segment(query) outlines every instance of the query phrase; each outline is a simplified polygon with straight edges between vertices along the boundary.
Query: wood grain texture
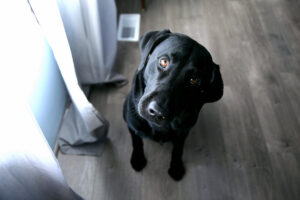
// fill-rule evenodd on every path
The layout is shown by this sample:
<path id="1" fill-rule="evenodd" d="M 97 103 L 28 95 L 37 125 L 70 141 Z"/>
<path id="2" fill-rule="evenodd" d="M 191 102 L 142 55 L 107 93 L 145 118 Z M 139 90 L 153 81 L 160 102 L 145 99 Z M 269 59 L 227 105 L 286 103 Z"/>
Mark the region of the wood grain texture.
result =
<path id="1" fill-rule="evenodd" d="M 147 10 L 142 12 L 139 0 L 125 1 L 117 0 L 118 13 L 141 13 L 141 33 L 168 28 L 172 31 L 187 34 L 205 46 L 211 53 L 215 62 L 220 64 L 225 87 L 223 97 L 219 102 L 205 105 L 201 112 L 197 123 L 187 138 L 183 158 L 187 171 L 182 181 L 174 182 L 167 174 L 171 152 L 171 144 L 160 145 L 145 139 L 145 154 L 149 163 L 142 172 L 138 173 L 132 170 L 129 161 L 132 150 L 130 136 L 122 117 L 122 108 L 124 100 L 131 87 L 131 83 L 121 88 L 107 87 L 94 87 L 90 100 L 110 122 L 109 141 L 106 145 L 104 154 L 100 157 L 70 156 L 59 154 L 58 159 L 68 183 L 77 192 L 87 199 L 117 200 L 121 199 L 136 200 L 199 200 L 293 200 L 300 199 L 300 79 L 300 1 L 296 0 L 190 0 L 186 1 L 176 0 L 146 0 Z M 140 57 L 137 43 L 119 42 L 115 70 L 131 80 L 139 64 Z"/>

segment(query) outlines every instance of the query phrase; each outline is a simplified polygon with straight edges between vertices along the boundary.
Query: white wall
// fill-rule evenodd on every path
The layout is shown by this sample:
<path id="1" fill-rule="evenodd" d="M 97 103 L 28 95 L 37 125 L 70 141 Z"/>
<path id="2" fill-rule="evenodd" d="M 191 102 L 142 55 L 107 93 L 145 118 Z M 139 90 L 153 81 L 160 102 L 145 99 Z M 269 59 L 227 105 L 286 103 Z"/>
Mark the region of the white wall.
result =
<path id="1" fill-rule="evenodd" d="M 56 62 L 54 58 L 51 50 L 46 43 L 43 53 L 42 58 L 43 62 L 41 63 L 39 72 L 37 81 L 33 88 L 29 103 L 32 110 L 48 142 L 53 149 L 56 137 L 63 114 L 67 98 L 67 94 L 66 89 L 59 70 Z"/>

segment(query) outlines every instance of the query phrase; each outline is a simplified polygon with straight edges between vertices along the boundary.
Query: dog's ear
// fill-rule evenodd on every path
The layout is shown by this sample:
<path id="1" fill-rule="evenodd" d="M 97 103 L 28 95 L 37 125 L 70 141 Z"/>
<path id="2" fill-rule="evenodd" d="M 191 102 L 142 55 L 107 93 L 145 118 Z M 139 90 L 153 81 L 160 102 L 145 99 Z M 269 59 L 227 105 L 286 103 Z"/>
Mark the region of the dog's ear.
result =
<path id="1" fill-rule="evenodd" d="M 139 67 L 138 70 L 139 71 L 145 67 L 148 57 L 156 46 L 161 42 L 170 36 L 171 33 L 170 30 L 163 30 L 161 31 L 154 31 L 148 32 L 141 36 L 139 43 L 139 46 L 141 54 L 141 62 Z"/>
<path id="2" fill-rule="evenodd" d="M 223 82 L 220 71 L 219 65 L 213 63 L 213 69 L 210 81 L 210 83 L 206 91 L 204 99 L 205 97 L 205 102 L 209 103 L 212 102 L 218 101 L 223 95 Z"/>
<path id="3" fill-rule="evenodd" d="M 171 33 L 170 30 L 166 29 L 165 30 L 159 31 L 152 31 L 148 32 L 141 36 L 139 42 L 139 47 L 142 54 L 146 49 L 146 47 L 151 48 L 151 47 L 155 42 L 155 41 L 159 39 L 160 37 L 165 36 Z"/>
<path id="4" fill-rule="evenodd" d="M 151 31 L 149 32 L 148 32 L 141 36 L 139 40 L 139 48 L 141 53 L 143 52 L 147 44 L 151 37 L 155 36 L 159 31 Z"/>

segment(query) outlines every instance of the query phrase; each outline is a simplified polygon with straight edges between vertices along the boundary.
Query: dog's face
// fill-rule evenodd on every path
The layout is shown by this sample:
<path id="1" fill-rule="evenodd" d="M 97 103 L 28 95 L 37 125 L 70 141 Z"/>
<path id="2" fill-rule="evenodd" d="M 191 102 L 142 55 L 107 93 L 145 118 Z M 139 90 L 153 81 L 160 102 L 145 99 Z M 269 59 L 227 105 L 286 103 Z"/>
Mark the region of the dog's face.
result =
<path id="1" fill-rule="evenodd" d="M 185 129 L 191 126 L 196 122 L 198 113 L 202 105 L 207 102 L 211 102 L 220 99 L 223 93 L 223 85 L 218 66 L 213 63 L 211 56 L 207 50 L 195 41 L 184 35 L 180 34 L 175 34 L 168 32 L 168 36 L 157 44 L 153 44 L 150 51 L 145 50 L 151 41 L 155 43 L 155 37 L 161 32 L 152 32 L 143 36 L 140 42 L 141 52 L 147 56 L 139 72 L 143 82 L 144 88 L 141 88 L 143 92 L 139 97 L 137 108 L 140 116 L 146 120 L 153 126 L 158 128 Z"/>

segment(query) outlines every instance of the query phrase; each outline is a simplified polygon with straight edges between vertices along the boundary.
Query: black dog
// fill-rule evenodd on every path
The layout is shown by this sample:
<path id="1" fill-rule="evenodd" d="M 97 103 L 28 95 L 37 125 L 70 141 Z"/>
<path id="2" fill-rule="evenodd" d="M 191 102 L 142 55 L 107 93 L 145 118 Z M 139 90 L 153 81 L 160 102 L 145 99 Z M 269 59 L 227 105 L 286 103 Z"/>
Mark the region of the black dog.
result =
<path id="1" fill-rule="evenodd" d="M 219 69 L 219 66 L 214 63 L 210 54 L 205 48 L 184 34 L 172 33 L 168 30 L 162 31 L 157 31 L 149 32 L 142 36 L 139 44 L 142 57 L 140 65 L 134 77 L 131 91 L 127 97 L 124 105 L 123 116 L 128 126 L 132 138 L 133 152 L 131 158 L 131 165 L 136 171 L 140 171 L 146 166 L 147 162 L 144 154 L 142 137 L 149 138 L 162 143 L 170 140 L 174 145 L 172 153 L 172 158 L 168 172 L 171 177 L 176 180 L 180 180 L 183 176 L 185 172 L 184 166 L 182 160 L 183 148 L 184 142 L 192 126 L 196 123 L 199 111 L 205 103 L 217 101 L 223 96 L 223 83 Z"/>

